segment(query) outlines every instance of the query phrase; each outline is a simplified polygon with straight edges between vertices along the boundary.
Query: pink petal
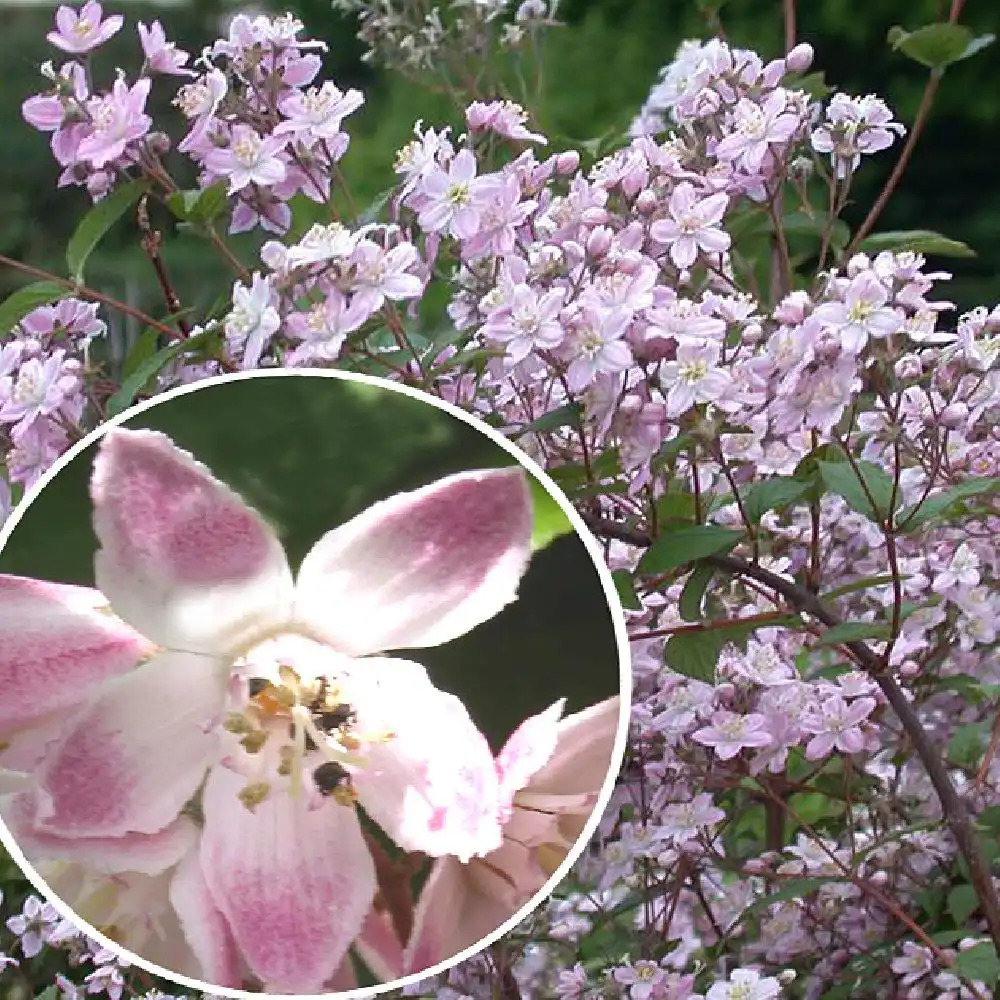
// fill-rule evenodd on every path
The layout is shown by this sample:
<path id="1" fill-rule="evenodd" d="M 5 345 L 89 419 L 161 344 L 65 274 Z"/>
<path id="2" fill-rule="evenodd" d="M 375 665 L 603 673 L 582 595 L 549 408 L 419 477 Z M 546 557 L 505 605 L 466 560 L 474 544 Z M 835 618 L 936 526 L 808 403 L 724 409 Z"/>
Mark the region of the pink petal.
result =
<path id="1" fill-rule="evenodd" d="M 557 748 L 551 758 L 531 779 L 529 786 L 533 792 L 552 792 L 560 795 L 593 794 L 595 801 L 612 768 L 616 776 L 621 763 L 620 757 L 615 757 L 614 750 L 620 724 L 621 704 L 619 696 L 614 696 L 560 720 Z"/>
<path id="2" fill-rule="evenodd" d="M 202 872 L 198 848 L 189 852 L 178 867 L 169 887 L 169 900 L 176 912 L 186 939 L 201 965 L 203 979 L 216 986 L 242 987 L 239 955 L 227 922 L 215 905 Z"/>
<path id="3" fill-rule="evenodd" d="M 95 530 L 102 546 L 95 559 L 97 583 L 121 617 L 158 642 L 172 648 L 214 653 L 237 649 L 286 619 L 290 599 L 291 577 L 280 542 L 261 516 L 189 454 L 176 447 L 165 434 L 114 429 L 104 437 L 95 463 L 91 487 Z"/>
<path id="4" fill-rule="evenodd" d="M 359 935 L 375 895 L 375 869 L 354 810 L 328 799 L 311 809 L 306 795 L 295 797 L 283 792 L 274 793 L 251 812 L 236 799 L 245 779 L 218 766 L 212 770 L 203 795 L 205 825 L 201 848 L 201 866 L 213 900 L 226 919 L 247 964 L 269 992 L 316 993 L 336 973 L 353 940 Z"/>
<path id="5" fill-rule="evenodd" d="M 345 684 L 345 694 L 357 713 L 358 734 L 392 734 L 388 738 L 365 746 L 364 755 L 369 763 L 353 772 L 353 782 L 363 808 L 400 848 L 438 856 L 451 853 L 465 860 L 495 850 L 501 843 L 499 788 L 494 761 L 488 744 L 459 699 L 434 687 L 422 666 L 408 661 L 371 657 L 357 664 L 356 672 Z"/>
<path id="6" fill-rule="evenodd" d="M 38 826 L 65 837 L 115 837 L 131 832 L 156 833 L 174 820 L 197 789 L 217 748 L 217 734 L 211 730 L 223 705 L 228 670 L 212 659 L 197 654 L 166 652 L 126 676 L 110 681 L 91 705 L 73 716 L 68 732 L 47 753 L 39 770 Z"/>
<path id="7" fill-rule="evenodd" d="M 132 668 L 155 649 L 151 643 L 108 612 L 108 600 L 96 590 L 0 574 L 0 711 L 0 733 L 30 724 L 53 712 L 62 712 L 85 701 L 93 684 Z"/>
<path id="8" fill-rule="evenodd" d="M 480 892 L 475 885 L 470 868 L 450 856 L 437 860 L 421 892 L 414 916 L 414 928 L 405 952 L 405 974 L 419 973 L 452 958 L 497 930 L 514 913 L 496 898 Z"/>
<path id="9" fill-rule="evenodd" d="M 403 948 L 387 916 L 372 910 L 366 919 L 360 935 L 354 942 L 354 949 L 367 967 L 384 984 L 404 976 L 404 955 Z"/>
<path id="10" fill-rule="evenodd" d="M 549 760 L 556 748 L 559 730 L 558 723 L 565 705 L 565 699 L 561 699 L 545 711 L 524 721 L 508 739 L 497 757 L 496 763 L 500 786 L 500 800 L 509 807 L 515 792 L 528 784 L 530 778 Z"/>
<path id="11" fill-rule="evenodd" d="M 118 837 L 97 837 L 63 838 L 35 827 L 34 820 L 36 804 L 34 791 L 16 796 L 3 810 L 3 818 L 24 853 L 33 864 L 43 859 L 74 862 L 84 865 L 95 874 L 112 874 L 127 871 L 149 875 L 157 874 L 175 865 L 195 844 L 198 829 L 190 818 L 181 816 L 163 829 L 153 834 L 128 834 Z"/>
<path id="12" fill-rule="evenodd" d="M 451 475 L 424 488 L 377 503 L 344 525 L 322 537 L 306 557 L 299 573 L 295 603 L 297 619 L 340 651 L 355 656 L 392 649 L 438 645 L 463 634 L 492 617 L 513 600 L 529 558 L 532 508 L 525 475 L 518 467 Z"/>

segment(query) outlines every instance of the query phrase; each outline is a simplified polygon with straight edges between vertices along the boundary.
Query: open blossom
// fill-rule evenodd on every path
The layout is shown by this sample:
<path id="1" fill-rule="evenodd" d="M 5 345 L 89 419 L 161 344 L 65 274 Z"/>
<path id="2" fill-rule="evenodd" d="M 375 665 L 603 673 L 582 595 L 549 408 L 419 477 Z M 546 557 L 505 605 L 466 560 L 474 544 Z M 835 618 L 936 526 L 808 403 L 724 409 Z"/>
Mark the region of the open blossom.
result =
<path id="1" fill-rule="evenodd" d="M 788 110 L 789 105 L 787 92 L 779 88 L 770 93 L 761 104 L 747 98 L 741 98 L 732 114 L 731 131 L 721 139 L 715 149 L 715 155 L 723 161 L 735 161 L 750 173 L 755 173 L 759 170 L 771 146 L 787 142 L 801 125 L 798 112 Z"/>
<path id="2" fill-rule="evenodd" d="M 286 165 L 277 154 L 284 148 L 285 139 L 271 136 L 264 138 L 247 125 L 238 124 L 233 127 L 229 145 L 211 150 L 205 157 L 205 166 L 215 174 L 229 179 L 229 194 L 239 192 L 251 184 L 267 186 L 276 184 L 286 177 Z"/>
<path id="3" fill-rule="evenodd" d="M 95 530 L 101 547 L 95 559 L 96 581 L 114 613 L 160 648 L 100 688 L 46 743 L 35 786 L 5 805 L 5 820 L 44 857 L 149 857 L 159 839 L 172 836 L 168 864 L 191 837 L 186 805 L 197 795 L 205 824 L 171 877 L 170 899 L 211 981 L 236 986 L 242 960 L 270 991 L 316 993 L 332 978 L 371 913 L 376 879 L 355 803 L 403 850 L 466 861 L 500 849 L 508 799 L 487 743 L 458 699 L 435 688 L 418 663 L 376 655 L 381 650 L 443 644 L 491 617 L 513 599 L 530 551 L 531 501 L 519 468 L 459 474 L 375 505 L 321 539 L 303 561 L 295 582 L 276 535 L 257 513 L 161 433 L 114 429 L 102 441 L 92 482 Z M 96 648 L 71 607 L 47 599 L 49 585 L 5 577 L 0 584 L 35 601 L 36 617 L 4 616 L 1 664 L 19 670 L 14 715 L 50 713 L 81 665 L 112 671 L 104 657 L 122 657 L 122 643 Z M 66 643 L 54 651 L 47 638 L 57 629 Z"/>
<path id="4" fill-rule="evenodd" d="M 857 168 L 863 154 L 869 154 L 886 149 L 905 132 L 904 126 L 892 120 L 892 113 L 884 101 L 870 94 L 862 98 L 854 98 L 842 93 L 835 93 L 827 106 L 825 122 L 812 132 L 811 138 L 812 146 L 817 152 L 829 154 L 838 178 L 845 178 Z"/>
<path id="5" fill-rule="evenodd" d="M 862 750 L 865 742 L 861 725 L 871 714 L 877 703 L 873 697 L 860 697 L 849 704 L 839 695 L 834 694 L 824 699 L 817 707 L 803 715 L 800 722 L 801 726 L 806 732 L 815 734 L 807 744 L 805 754 L 807 759 L 814 760 L 828 756 L 834 749 L 849 754 Z"/>
<path id="6" fill-rule="evenodd" d="M 669 217 L 654 221 L 650 227 L 650 234 L 653 239 L 669 246 L 670 257 L 677 268 L 687 268 L 693 265 L 700 251 L 706 253 L 719 253 L 728 250 L 731 244 L 731 238 L 720 226 L 729 201 L 728 195 L 718 193 L 699 198 L 694 185 L 685 180 L 677 185 L 671 194 L 668 207 Z"/>
<path id="7" fill-rule="evenodd" d="M 711 747 L 720 760 L 730 760 L 745 748 L 765 747 L 773 741 L 767 730 L 767 719 L 762 715 L 755 713 L 741 715 L 725 710 L 717 710 L 711 717 L 710 725 L 697 730 L 692 734 L 692 738 L 702 744 Z"/>
<path id="8" fill-rule="evenodd" d="M 717 983 L 710 987 L 705 996 L 705 1000 L 777 1000 L 781 992 L 780 982 L 774 977 L 762 977 L 757 971 L 745 969 L 734 969 L 726 982 Z"/>
<path id="9" fill-rule="evenodd" d="M 444 231 L 457 238 L 468 239 L 474 235 L 479 225 L 481 204 L 483 199 L 479 191 L 481 184 L 476 178 L 477 166 L 474 154 L 470 150 L 462 149 L 456 154 L 446 170 L 439 166 L 427 172 L 420 181 L 419 189 L 424 199 L 419 215 L 419 224 L 429 232 Z"/>
<path id="10" fill-rule="evenodd" d="M 412 933 L 405 952 L 405 973 L 420 972 L 471 946 L 509 919 L 542 888 L 578 840 L 597 802 L 599 792 L 608 775 L 620 712 L 619 698 L 613 697 L 562 719 L 563 700 L 521 724 L 505 743 L 496 760 L 502 808 L 503 842 L 497 850 L 464 864 L 452 856 L 438 859 L 420 895 Z"/>
<path id="11" fill-rule="evenodd" d="M 159 21 L 153 21 L 149 28 L 141 21 L 137 25 L 141 46 L 150 70 L 168 75 L 195 76 L 194 71 L 183 69 L 189 58 L 189 53 L 179 50 L 174 43 L 167 41 L 164 29 Z"/>
<path id="12" fill-rule="evenodd" d="M 86 53 L 100 46 L 120 30 L 124 20 L 122 16 L 117 14 L 109 16 L 106 20 L 102 20 L 103 12 L 101 4 L 95 0 L 90 0 L 78 11 L 70 6 L 59 6 L 55 16 L 57 31 L 48 33 L 47 38 L 50 43 L 63 51 L 76 54 Z"/>
<path id="13" fill-rule="evenodd" d="M 248 369 L 256 366 L 267 343 L 280 325 L 280 318 L 273 303 L 274 292 L 268 280 L 255 271 L 249 288 L 239 282 L 234 283 L 233 294 L 233 308 L 225 320 L 225 335 L 231 350 L 242 350 L 244 357 L 243 366 Z"/>
<path id="14" fill-rule="evenodd" d="M 668 386 L 667 399 L 667 416 L 676 417 L 697 404 L 714 402 L 722 403 L 733 387 L 732 379 L 727 371 L 719 365 L 721 350 L 720 343 L 711 340 L 697 341 L 686 339 L 676 348 L 676 359 L 661 366 L 663 385 Z"/>
<path id="15" fill-rule="evenodd" d="M 122 157 L 128 144 L 146 135 L 152 124 L 152 120 L 145 112 L 145 104 L 151 88 L 151 79 L 141 78 L 131 88 L 120 77 L 115 83 L 110 94 L 90 98 L 86 104 L 91 123 L 88 134 L 80 140 L 76 153 L 77 157 L 95 167 L 100 168 Z"/>

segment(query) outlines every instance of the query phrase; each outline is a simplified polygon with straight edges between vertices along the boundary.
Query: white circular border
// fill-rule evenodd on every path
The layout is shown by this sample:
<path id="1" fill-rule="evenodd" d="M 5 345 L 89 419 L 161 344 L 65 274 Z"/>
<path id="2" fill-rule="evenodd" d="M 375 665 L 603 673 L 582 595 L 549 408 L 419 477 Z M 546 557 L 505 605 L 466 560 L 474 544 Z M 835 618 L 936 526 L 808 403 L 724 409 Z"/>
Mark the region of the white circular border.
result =
<path id="1" fill-rule="evenodd" d="M 27 491 L 0 529 L 0 553 L 26 510 L 49 482 L 79 454 L 113 428 L 158 405 L 213 386 L 256 378 L 330 378 L 366 384 L 396 392 L 432 405 L 476 429 L 509 454 L 538 480 L 567 516 L 592 559 L 605 594 L 612 619 L 619 659 L 619 717 L 611 764 L 594 809 L 574 847 L 538 893 L 507 922 L 469 948 L 434 967 L 387 983 L 331 994 L 275 994 L 237 990 L 190 979 L 160 967 L 121 947 L 85 922 L 53 892 L 29 864 L 0 816 L 0 841 L 34 887 L 54 905 L 58 912 L 92 939 L 147 972 L 204 994 L 249 1000 L 270 997 L 319 996 L 345 998 L 373 996 L 416 983 L 448 970 L 484 950 L 519 924 L 549 897 L 589 844 L 613 792 L 624 759 L 631 706 L 632 683 L 629 642 L 624 615 L 611 574 L 599 545 L 569 500 L 538 464 L 492 427 L 451 403 L 412 387 L 370 375 L 334 369 L 264 369 L 210 377 L 164 392 L 111 418 L 72 447 Z"/>

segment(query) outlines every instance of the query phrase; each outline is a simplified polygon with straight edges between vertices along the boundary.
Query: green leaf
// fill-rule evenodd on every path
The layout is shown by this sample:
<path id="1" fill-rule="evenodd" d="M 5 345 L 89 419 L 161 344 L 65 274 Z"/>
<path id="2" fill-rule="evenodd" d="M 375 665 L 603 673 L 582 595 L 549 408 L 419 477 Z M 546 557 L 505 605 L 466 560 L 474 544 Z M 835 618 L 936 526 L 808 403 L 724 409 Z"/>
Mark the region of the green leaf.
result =
<path id="1" fill-rule="evenodd" d="M 528 476 L 533 508 L 533 517 L 531 539 L 531 551 L 536 552 L 545 548 L 557 538 L 573 532 L 574 528 L 563 508 L 542 485 L 532 476 Z"/>
<path id="2" fill-rule="evenodd" d="M 744 532 L 715 525 L 702 525 L 678 527 L 662 534 L 654 542 L 639 562 L 639 572 L 645 574 L 664 573 L 707 556 L 732 549 L 744 536 Z"/>
<path id="3" fill-rule="evenodd" d="M 77 282 L 82 282 L 85 263 L 90 255 L 111 228 L 138 200 L 147 187 L 146 181 L 136 180 L 122 185 L 94 205 L 81 219 L 69 241 L 66 253 L 67 266 L 70 274 Z"/>
<path id="4" fill-rule="evenodd" d="M 882 468 L 866 461 L 857 461 L 856 468 L 847 462 L 834 462 L 820 461 L 818 465 L 821 478 L 828 489 L 842 497 L 851 508 L 876 523 L 884 522 L 889 514 L 893 491 L 893 480 Z M 900 500 L 900 491 L 896 490 L 896 505 Z"/>
<path id="5" fill-rule="evenodd" d="M 742 500 L 743 509 L 752 523 L 759 523 L 764 513 L 769 510 L 783 508 L 804 497 L 809 488 L 809 484 L 801 479 L 777 476 L 753 484 L 747 491 Z"/>
<path id="6" fill-rule="evenodd" d="M 23 317 L 39 306 L 55 301 L 71 294 L 71 289 L 64 285 L 51 281 L 39 281 L 21 287 L 10 294 L 0 305 L 0 334 L 10 332 Z"/>
<path id="7" fill-rule="evenodd" d="M 708 564 L 699 564 L 690 575 L 682 591 L 679 601 L 679 609 L 681 617 L 684 621 L 694 622 L 702 619 L 702 605 L 705 592 L 715 572 L 715 568 Z"/>
<path id="8" fill-rule="evenodd" d="M 861 242 L 860 249 L 874 254 L 886 250 L 898 252 L 904 251 L 956 258 L 971 258 L 976 256 L 975 251 L 962 242 L 928 230 L 911 230 L 886 232 L 870 235 Z"/>
<path id="9" fill-rule="evenodd" d="M 969 479 L 926 498 L 918 504 L 910 506 L 901 511 L 896 519 L 900 531 L 912 531 L 934 518 L 945 513 L 959 502 L 981 493 L 989 493 L 1000 489 L 1000 477 L 979 477 Z"/>
<path id="10" fill-rule="evenodd" d="M 815 646 L 825 646 L 836 645 L 849 642 L 873 639 L 879 640 L 888 639 L 891 634 L 891 629 L 889 625 L 881 622 L 842 622 L 824 632 L 816 641 Z"/>
<path id="11" fill-rule="evenodd" d="M 719 655 L 725 643 L 721 635 L 713 630 L 691 628 L 672 635 L 665 645 L 663 655 L 665 664 L 677 673 L 690 678 L 710 683 L 715 682 L 715 670 Z"/>
<path id="12" fill-rule="evenodd" d="M 982 942 L 956 954 L 954 966 L 956 972 L 969 979 L 981 981 L 991 988 L 995 986 L 1000 975 L 1000 959 L 997 954 L 995 946 L 990 942 Z"/>
<path id="13" fill-rule="evenodd" d="M 790 879 L 782 882 L 781 888 L 755 900 L 743 911 L 741 919 L 748 917 L 765 910 L 774 903 L 791 900 L 799 900 L 828 885 L 832 882 L 847 881 L 833 877 L 810 876 Z"/>
<path id="14" fill-rule="evenodd" d="M 826 601 L 834 599 L 859 591 L 892 583 L 895 578 L 892 574 L 884 574 L 865 577 L 851 582 L 821 595 L 821 600 Z M 900 576 L 901 581 L 908 578 Z"/>
<path id="15" fill-rule="evenodd" d="M 1000 806 L 990 806 L 983 809 L 975 818 L 976 823 L 989 829 L 995 832 L 1000 832 Z"/>
<path id="16" fill-rule="evenodd" d="M 642 610 L 642 604 L 636 592 L 631 571 L 623 568 L 612 572 L 612 577 L 621 605 L 627 610 Z"/>
<path id="17" fill-rule="evenodd" d="M 228 206 L 228 189 L 225 182 L 220 181 L 207 187 L 174 192 L 166 197 L 165 204 L 180 221 L 203 225 L 215 220 Z"/>
<path id="18" fill-rule="evenodd" d="M 582 410 L 580 403 L 572 402 L 543 415 L 517 431 L 510 436 L 515 440 L 525 434 L 552 431 L 566 426 L 579 427 Z"/>
<path id="19" fill-rule="evenodd" d="M 115 416 L 131 406 L 136 396 L 146 385 L 155 376 L 170 362 L 182 354 L 196 350 L 215 331 L 211 330 L 204 330 L 194 336 L 187 339 L 177 341 L 151 355 L 135 368 L 123 381 L 119 389 L 108 401 L 108 416 Z"/>
<path id="20" fill-rule="evenodd" d="M 961 25 L 943 22 L 926 25 L 910 33 L 898 26 L 891 28 L 888 34 L 888 40 L 895 51 L 900 51 L 913 60 L 932 69 L 941 70 L 964 57 L 973 41 L 974 37 L 969 29 Z"/>
<path id="21" fill-rule="evenodd" d="M 160 331 L 152 327 L 148 327 L 142 332 L 124 361 L 123 368 L 123 374 L 126 378 L 135 371 L 156 353 L 159 343 Z"/>
<path id="22" fill-rule="evenodd" d="M 956 728 L 949 739 L 947 749 L 947 753 L 949 760 L 960 766 L 972 768 L 978 764 L 986 747 L 987 742 L 986 723 L 979 722 L 962 725 Z"/>
<path id="23" fill-rule="evenodd" d="M 979 908 L 979 902 L 974 887 L 969 884 L 960 884 L 953 887 L 948 894 L 947 909 L 958 925 L 963 925 L 971 914 Z"/>

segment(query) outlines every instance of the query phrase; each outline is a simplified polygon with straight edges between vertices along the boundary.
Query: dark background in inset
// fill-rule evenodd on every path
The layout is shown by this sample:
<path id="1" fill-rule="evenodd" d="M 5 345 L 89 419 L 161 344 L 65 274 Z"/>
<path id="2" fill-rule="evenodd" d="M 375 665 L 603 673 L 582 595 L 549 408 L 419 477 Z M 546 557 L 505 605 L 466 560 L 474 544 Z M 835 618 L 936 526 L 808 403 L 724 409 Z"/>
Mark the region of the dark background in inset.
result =
<path id="1" fill-rule="evenodd" d="M 444 475 L 475 468 L 514 464 L 514 459 L 479 431 L 442 410 L 390 389 L 321 376 L 281 376 L 244 380 L 206 387 L 150 408 L 125 424 L 163 431 L 238 492 L 276 527 L 294 571 L 318 537 L 381 498 L 430 483 Z M 619 691 L 619 668 L 611 616 L 597 572 L 580 538 L 570 533 L 534 555 L 519 589 L 519 599 L 490 621 L 440 648 L 401 651 L 401 656 L 424 664 L 437 685 L 461 697 L 495 749 L 526 716 L 543 710 L 560 697 L 568 697 L 567 712 L 578 710 Z M 75 458 L 41 493 L 24 514 L 0 556 L 1 572 L 93 587 L 93 557 L 98 545 L 92 529 L 89 484 L 96 443 Z"/>

